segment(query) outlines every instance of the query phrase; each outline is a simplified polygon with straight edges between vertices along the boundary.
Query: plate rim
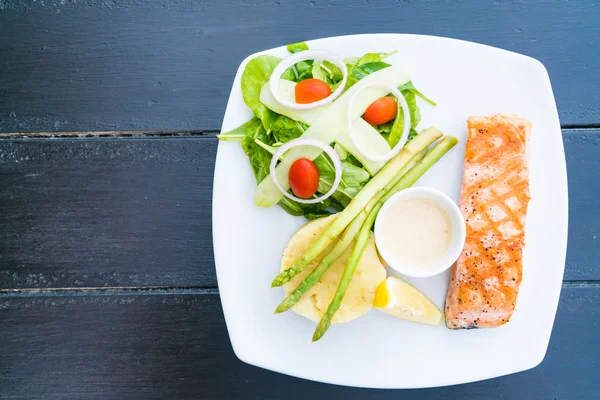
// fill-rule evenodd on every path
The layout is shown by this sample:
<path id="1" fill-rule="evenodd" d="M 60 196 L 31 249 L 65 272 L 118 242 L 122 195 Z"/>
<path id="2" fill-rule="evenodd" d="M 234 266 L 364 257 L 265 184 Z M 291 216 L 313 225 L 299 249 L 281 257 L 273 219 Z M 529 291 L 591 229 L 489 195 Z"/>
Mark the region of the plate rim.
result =
<path id="1" fill-rule="evenodd" d="M 312 381 L 341 386 L 380 389 L 409 389 L 430 388 L 475 382 L 514 374 L 537 367 L 545 358 L 553 328 L 545 337 L 543 350 L 536 358 L 530 357 L 533 361 L 505 373 L 486 374 L 476 377 L 471 375 L 463 379 L 447 381 L 440 379 L 428 385 L 383 385 L 353 384 L 341 382 L 325 377 L 316 379 L 303 373 L 292 373 L 276 366 L 268 366 L 262 360 L 251 357 L 246 353 L 235 339 L 230 326 L 230 320 L 233 314 L 228 308 L 223 300 L 223 292 L 219 289 L 219 295 L 228 332 L 233 351 L 237 358 L 243 362 L 260 368 L 282 374 Z M 340 39 L 352 39 L 368 37 L 388 37 L 409 38 L 414 37 L 453 42 L 458 42 L 464 45 L 476 47 L 488 51 L 499 52 L 511 57 L 520 58 L 532 63 L 539 69 L 545 80 L 551 95 L 553 113 L 552 117 L 561 131 L 560 122 L 555 98 L 547 68 L 536 58 L 516 52 L 476 42 L 460 39 L 431 35 L 395 33 L 360 33 L 362 34 L 342 35 L 320 38 L 306 39 L 307 43 Z M 556 180 L 564 184 L 564 194 L 558 203 L 565 206 L 562 215 L 557 215 L 553 217 L 559 219 L 564 228 L 561 240 L 563 244 L 560 249 L 562 262 L 561 277 L 564 276 L 568 238 L 568 178 L 566 164 L 566 155 L 564 149 L 564 137 L 561 133 L 560 150 L 561 159 L 559 160 L 561 176 Z M 213 247 L 217 280 L 220 289 L 223 285 L 219 275 L 218 248 L 215 232 L 216 221 L 215 208 L 219 206 L 215 189 L 217 177 L 217 166 L 222 147 L 219 142 L 215 159 L 215 167 L 213 179 L 212 218 Z M 262 54 L 268 54 L 285 50 L 285 45 L 259 51 L 249 55 L 242 60 L 236 72 L 228 99 L 221 128 L 222 133 L 227 120 L 225 116 L 235 91 L 240 89 L 236 87 L 245 66 L 252 58 Z M 562 289 L 562 284 L 558 290 L 557 300 L 552 306 L 553 315 L 551 328 L 554 324 Z"/>

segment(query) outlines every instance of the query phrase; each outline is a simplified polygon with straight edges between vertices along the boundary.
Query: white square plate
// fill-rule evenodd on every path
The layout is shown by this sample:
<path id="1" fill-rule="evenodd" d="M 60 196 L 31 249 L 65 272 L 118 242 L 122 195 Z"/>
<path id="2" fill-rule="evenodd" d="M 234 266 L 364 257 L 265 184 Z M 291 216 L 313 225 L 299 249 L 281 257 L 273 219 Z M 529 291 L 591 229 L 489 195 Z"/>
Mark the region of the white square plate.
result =
<path id="1" fill-rule="evenodd" d="M 438 103 L 437 108 L 420 101 L 422 117 L 418 130 L 433 125 L 459 138 L 459 143 L 416 184 L 437 188 L 458 201 L 461 185 L 467 116 L 512 112 L 533 121 L 531 144 L 530 181 L 531 199 L 527 216 L 523 280 L 515 313 L 509 324 L 499 328 L 455 331 L 400 320 L 374 310 L 353 322 L 332 326 L 324 338 L 313 344 L 311 340 L 315 324 L 291 312 L 273 316 L 273 311 L 283 298 L 282 288 L 270 288 L 271 279 L 279 272 L 281 253 L 292 234 L 306 222 L 302 217 L 292 217 L 278 207 L 264 209 L 253 206 L 253 197 L 256 184 L 248 160 L 238 143 L 219 142 L 215 171 L 213 203 L 213 241 L 220 296 L 233 349 L 241 360 L 253 365 L 307 379 L 344 385 L 379 388 L 419 388 L 470 382 L 526 370 L 540 364 L 546 352 L 559 298 L 566 254 L 568 213 L 566 165 L 558 115 L 547 71 L 541 63 L 529 57 L 482 45 L 445 38 L 411 35 L 383 34 L 336 37 L 307 42 L 310 48 L 328 50 L 344 57 L 399 50 L 388 62 L 406 64 L 412 72 L 412 80 L 417 88 Z M 242 100 L 240 78 L 246 63 L 255 53 L 242 62 L 235 77 L 222 128 L 225 132 L 247 121 L 252 115 Z M 442 309 L 448 283 L 448 272 L 428 279 L 410 279 Z M 289 53 L 282 47 L 260 53 L 284 57 Z"/>

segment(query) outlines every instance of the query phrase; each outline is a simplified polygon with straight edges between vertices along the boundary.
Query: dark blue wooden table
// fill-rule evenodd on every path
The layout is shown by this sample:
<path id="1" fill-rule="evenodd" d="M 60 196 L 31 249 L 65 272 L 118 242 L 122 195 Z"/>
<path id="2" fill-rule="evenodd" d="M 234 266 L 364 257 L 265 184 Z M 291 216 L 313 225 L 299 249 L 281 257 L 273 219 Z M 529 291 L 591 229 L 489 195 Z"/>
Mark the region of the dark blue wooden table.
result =
<path id="1" fill-rule="evenodd" d="M 288 1 L 96 0 L 0 0 L 0 399 L 309 399 L 398 399 L 597 399 L 600 392 L 600 204 L 600 3 L 591 0 L 565 1 L 523 0 L 447 1 L 307 0 Z M 569 177 L 570 207 L 570 235 L 562 295 L 547 356 L 538 368 L 510 376 L 467 385 L 415 391 L 379 391 L 337 387 L 296 379 L 245 365 L 233 356 L 218 297 L 211 240 L 211 188 L 218 131 L 235 71 L 242 58 L 259 50 L 305 39 L 366 32 L 394 32 L 439 35 L 479 42 L 530 55 L 544 62 L 550 74 L 562 122 Z"/>

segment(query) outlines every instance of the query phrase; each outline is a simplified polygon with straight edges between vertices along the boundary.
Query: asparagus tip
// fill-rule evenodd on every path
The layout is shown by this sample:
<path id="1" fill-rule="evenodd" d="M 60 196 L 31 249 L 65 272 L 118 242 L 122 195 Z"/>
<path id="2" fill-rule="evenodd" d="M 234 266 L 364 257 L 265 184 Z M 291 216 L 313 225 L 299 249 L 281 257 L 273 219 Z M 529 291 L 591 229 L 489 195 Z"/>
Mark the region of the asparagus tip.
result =
<path id="1" fill-rule="evenodd" d="M 271 287 L 276 287 L 281 286 L 286 283 L 292 280 L 292 278 L 297 274 L 295 273 L 290 268 L 283 271 L 275 277 L 271 284 Z"/>
<path id="2" fill-rule="evenodd" d="M 278 314 L 286 311 L 289 310 L 290 307 L 285 305 L 285 299 L 283 302 L 279 304 L 277 308 L 274 310 L 274 314 Z"/>
<path id="3" fill-rule="evenodd" d="M 284 276 L 285 271 L 276 276 L 273 280 L 271 284 L 271 287 L 275 287 L 282 286 L 285 282 L 284 277 L 285 279 L 285 274 Z"/>
<path id="4" fill-rule="evenodd" d="M 313 343 L 321 339 L 324 335 L 330 326 L 332 321 L 328 318 L 324 317 L 319 323 L 313 335 L 312 339 Z"/>

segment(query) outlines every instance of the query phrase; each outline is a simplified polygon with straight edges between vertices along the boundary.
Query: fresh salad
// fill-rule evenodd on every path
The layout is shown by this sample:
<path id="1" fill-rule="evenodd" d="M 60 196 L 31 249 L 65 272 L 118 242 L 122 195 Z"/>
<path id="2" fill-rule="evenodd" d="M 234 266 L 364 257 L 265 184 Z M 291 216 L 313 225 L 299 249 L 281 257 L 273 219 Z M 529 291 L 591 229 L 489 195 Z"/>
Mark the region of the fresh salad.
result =
<path id="1" fill-rule="evenodd" d="M 241 78 L 241 88 L 244 100 L 255 116 L 234 130 L 218 135 L 222 141 L 239 141 L 250 162 L 257 184 L 254 200 L 257 206 L 270 207 L 277 204 L 290 214 L 312 220 L 294 235 L 284 251 L 280 273 L 273 279 L 272 286 L 284 286 L 285 298 L 274 312 L 279 313 L 290 309 L 318 323 L 312 340 L 320 340 L 332 323 L 349 321 L 363 314 L 374 306 L 389 314 L 419 322 L 436 325 L 442 321 L 442 312 L 417 289 L 396 277 L 387 278 L 376 248 L 372 229 L 380 209 L 395 194 L 410 187 L 458 141 L 433 127 L 416 132 L 421 116 L 417 98 L 422 104 L 437 105 L 414 87 L 406 68 L 387 62 L 397 52 L 375 53 L 343 59 L 332 53 L 309 49 L 305 43 L 296 43 L 286 47 L 291 54 L 284 59 L 268 55 L 260 55 L 248 62 Z"/>
<path id="2" fill-rule="evenodd" d="M 268 89 L 272 73 L 283 59 L 268 55 L 260 55 L 248 62 L 241 78 L 241 88 L 244 101 L 253 112 L 255 117 L 233 130 L 219 135 L 219 139 L 227 141 L 239 141 L 248 157 L 256 180 L 259 185 L 255 198 L 257 206 L 270 206 L 276 203 L 291 215 L 315 219 L 343 210 L 365 185 L 383 166 L 383 162 L 370 160 L 353 145 L 350 135 L 344 128 L 345 121 L 333 122 L 324 129 L 344 131 L 329 143 L 339 157 L 342 171 L 340 182 L 333 194 L 322 201 L 308 204 L 295 201 L 271 190 L 263 191 L 270 182 L 270 163 L 278 148 L 292 140 L 302 137 L 312 124 L 334 104 L 325 104 L 309 110 L 299 110 L 280 104 Z M 338 89 L 342 95 L 358 82 L 371 74 L 392 67 L 386 60 L 398 52 L 394 51 L 387 53 L 370 53 L 357 57 L 345 58 L 343 62 L 348 72 L 345 80 L 341 68 L 327 60 L 301 60 L 285 70 L 279 80 L 279 91 L 283 97 L 300 104 L 311 104 L 325 99 Z M 388 151 L 400 142 L 404 123 L 404 112 L 393 96 L 384 95 L 369 106 L 359 122 L 354 124 L 357 135 L 373 153 Z M 300 198 L 320 198 L 331 189 L 336 177 L 334 163 L 328 155 L 321 154 L 311 160 L 309 150 L 304 148 L 305 155 L 292 164 L 288 176 L 284 176 L 281 183 L 289 180 L 289 192 Z M 417 90 L 409 79 L 397 86 L 406 102 L 410 116 L 410 126 L 407 142 L 417 135 L 416 129 L 421 118 L 417 97 L 435 107 L 434 102 Z M 304 42 L 287 45 L 287 50 L 293 54 L 310 51 Z M 403 71 L 397 74 L 401 80 L 409 75 Z M 316 134 L 313 138 L 324 141 L 322 136 Z"/>

